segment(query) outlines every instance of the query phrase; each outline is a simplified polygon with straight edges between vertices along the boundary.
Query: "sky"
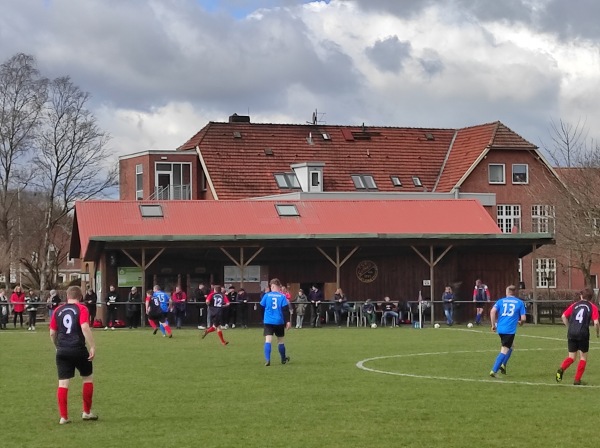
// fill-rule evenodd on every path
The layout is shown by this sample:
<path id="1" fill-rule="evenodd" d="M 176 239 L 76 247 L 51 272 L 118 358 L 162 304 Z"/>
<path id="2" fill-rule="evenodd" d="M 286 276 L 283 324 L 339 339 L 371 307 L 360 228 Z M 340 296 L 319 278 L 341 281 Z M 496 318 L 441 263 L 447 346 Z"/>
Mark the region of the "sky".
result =
<path id="1" fill-rule="evenodd" d="M 303 124 L 310 120 L 315 109 L 320 123 L 336 125 L 460 128 L 499 120 L 540 148 L 549 144 L 551 122 L 584 123 L 591 139 L 600 137 L 600 31 L 600 3 L 596 0 L 335 0 L 324 1 L 268 0 L 3 0 L 0 18 L 0 63 L 19 53 L 32 54 L 45 77 L 70 76 L 74 83 L 91 94 L 90 107 L 102 129 L 111 135 L 110 150 L 115 157 L 144 150 L 177 148 L 210 121 L 227 121 L 230 114 L 250 115 L 252 122 Z"/>

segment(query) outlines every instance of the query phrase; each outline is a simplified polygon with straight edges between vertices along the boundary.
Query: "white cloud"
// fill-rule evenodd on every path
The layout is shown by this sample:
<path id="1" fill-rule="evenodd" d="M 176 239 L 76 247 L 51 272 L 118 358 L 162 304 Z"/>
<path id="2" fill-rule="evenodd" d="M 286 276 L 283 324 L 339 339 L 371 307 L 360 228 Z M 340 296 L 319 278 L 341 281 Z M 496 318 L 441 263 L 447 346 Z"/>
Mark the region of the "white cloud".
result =
<path id="1" fill-rule="evenodd" d="M 222 2 L 187 0 L 140 0 L 132 3 L 114 0 L 56 1 L 6 0 L 0 20 L 0 61 L 20 51 L 34 55 L 46 77 L 70 75 L 75 83 L 92 94 L 94 111 L 104 129 L 114 137 L 110 144 L 118 155 L 154 148 L 174 148 L 183 143 L 209 121 L 225 121 L 231 113 L 250 114 L 254 122 L 305 123 L 317 107 L 327 124 L 372 124 L 402 126 L 463 126 L 500 120 L 536 144 L 545 133 L 550 119 L 572 121 L 585 117 L 592 133 L 599 129 L 600 71 L 599 43 L 594 33 L 595 18 L 584 9 L 593 8 L 589 0 L 570 3 L 568 13 L 554 0 L 508 0 L 503 8 L 490 9 L 480 0 L 336 0 L 321 2 L 258 0 L 254 3 L 231 0 Z"/>

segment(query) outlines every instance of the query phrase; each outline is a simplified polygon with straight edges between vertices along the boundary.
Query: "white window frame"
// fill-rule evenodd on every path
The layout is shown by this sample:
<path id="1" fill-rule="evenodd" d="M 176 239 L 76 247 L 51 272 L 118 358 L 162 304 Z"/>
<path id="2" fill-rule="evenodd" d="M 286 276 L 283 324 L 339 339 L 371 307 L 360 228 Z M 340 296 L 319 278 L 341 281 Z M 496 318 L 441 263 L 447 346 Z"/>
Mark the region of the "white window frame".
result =
<path id="1" fill-rule="evenodd" d="M 491 184 L 506 184 L 506 168 L 505 164 L 496 163 L 492 163 L 488 165 L 488 183 Z M 492 172 L 492 167 L 501 167 L 502 175 L 502 180 L 492 180 L 492 176 L 491 178 Z"/>
<path id="2" fill-rule="evenodd" d="M 351 175 L 354 185 L 356 189 L 365 190 L 378 190 L 376 183 L 372 175 L 364 174 L 355 174 Z"/>
<path id="3" fill-rule="evenodd" d="M 135 180 L 136 190 L 136 200 L 143 200 L 143 164 L 136 164 L 136 170 L 135 172 L 136 176 Z"/>
<path id="4" fill-rule="evenodd" d="M 301 188 L 301 187 L 295 173 L 291 172 L 286 172 L 282 173 L 273 173 L 277 184 L 280 189 L 297 189 Z"/>
<path id="5" fill-rule="evenodd" d="M 554 229 L 555 211 L 555 207 L 552 205 L 546 205 L 536 204 L 531 206 L 532 228 L 532 232 L 543 233 L 550 233 L 550 229 Z"/>
<path id="6" fill-rule="evenodd" d="M 556 267 L 556 259 L 552 258 L 536 258 L 535 261 L 535 278 L 537 288 L 545 288 L 556 289 L 556 276 L 557 272 Z"/>
<path id="7" fill-rule="evenodd" d="M 528 168 L 528 164 L 512 164 L 512 183 L 515 184 L 528 184 L 529 182 Z M 524 173 L 515 173 L 515 167 L 521 167 L 521 166 L 525 167 L 525 180 L 515 180 L 515 175 L 520 175 Z"/>
<path id="8" fill-rule="evenodd" d="M 497 224 L 503 233 L 513 233 L 513 229 L 516 227 L 517 234 L 521 232 L 521 206 L 513 204 L 498 204 L 497 207 Z"/>

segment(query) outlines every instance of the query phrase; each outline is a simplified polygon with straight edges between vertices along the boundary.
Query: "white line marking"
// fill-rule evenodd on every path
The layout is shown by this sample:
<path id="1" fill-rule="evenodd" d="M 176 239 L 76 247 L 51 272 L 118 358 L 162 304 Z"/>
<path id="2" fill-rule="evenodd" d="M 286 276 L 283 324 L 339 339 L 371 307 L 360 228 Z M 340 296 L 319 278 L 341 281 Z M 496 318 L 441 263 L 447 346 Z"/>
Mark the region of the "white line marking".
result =
<path id="1" fill-rule="evenodd" d="M 524 385 L 533 386 L 542 386 L 553 387 L 564 386 L 594 388 L 600 388 L 600 385 L 585 385 L 577 386 L 560 383 L 543 383 L 524 381 L 505 380 L 501 378 L 493 379 L 470 378 L 450 377 L 427 375 L 421 375 L 380 370 L 366 367 L 365 364 L 372 361 L 383 359 L 408 357 L 423 356 L 432 356 L 462 354 L 496 352 L 498 350 L 480 350 L 470 351 L 464 350 L 462 351 L 454 351 L 405 354 L 374 357 L 362 360 L 356 363 L 357 368 L 370 372 L 396 376 L 407 377 L 421 379 L 429 379 L 449 381 L 486 383 Z M 536 348 L 532 349 L 519 349 L 519 352 L 530 351 L 564 350 L 564 348 L 558 349 L 551 349 Z"/>

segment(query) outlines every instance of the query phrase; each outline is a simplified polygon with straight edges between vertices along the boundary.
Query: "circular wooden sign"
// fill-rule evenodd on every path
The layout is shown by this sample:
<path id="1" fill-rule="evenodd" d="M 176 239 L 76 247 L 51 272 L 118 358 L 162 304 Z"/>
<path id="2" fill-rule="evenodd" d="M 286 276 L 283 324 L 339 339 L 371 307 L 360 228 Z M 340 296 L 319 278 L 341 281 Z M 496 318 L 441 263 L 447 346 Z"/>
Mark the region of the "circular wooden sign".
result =
<path id="1" fill-rule="evenodd" d="M 369 260 L 365 260 L 357 264 L 356 270 L 356 274 L 358 279 L 362 282 L 367 283 L 371 283 L 377 278 L 378 274 L 378 268 L 374 261 Z"/>

